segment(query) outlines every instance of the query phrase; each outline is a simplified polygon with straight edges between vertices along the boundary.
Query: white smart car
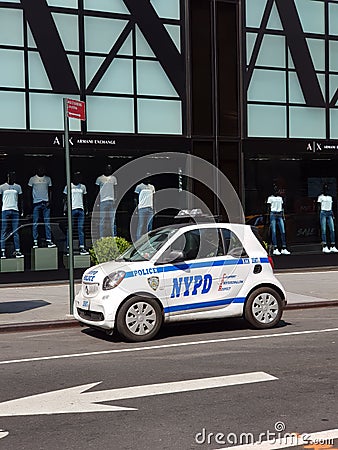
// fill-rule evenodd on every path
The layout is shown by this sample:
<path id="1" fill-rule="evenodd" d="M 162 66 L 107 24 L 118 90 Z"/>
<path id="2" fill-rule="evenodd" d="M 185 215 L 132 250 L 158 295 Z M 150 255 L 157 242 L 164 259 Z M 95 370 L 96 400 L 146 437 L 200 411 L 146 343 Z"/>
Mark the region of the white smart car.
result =
<path id="1" fill-rule="evenodd" d="M 164 322 L 169 322 L 216 318 L 243 317 L 255 328 L 271 328 L 279 323 L 286 302 L 285 291 L 274 275 L 270 259 L 251 226 L 222 223 L 205 223 L 207 224 L 177 225 L 160 228 L 145 235 L 124 253 L 118 260 L 104 263 L 90 268 L 83 275 L 81 289 L 74 300 L 74 315 L 77 320 L 90 327 L 102 329 L 109 333 L 116 329 L 122 337 L 130 341 L 144 341 L 153 338 L 158 332 Z"/>

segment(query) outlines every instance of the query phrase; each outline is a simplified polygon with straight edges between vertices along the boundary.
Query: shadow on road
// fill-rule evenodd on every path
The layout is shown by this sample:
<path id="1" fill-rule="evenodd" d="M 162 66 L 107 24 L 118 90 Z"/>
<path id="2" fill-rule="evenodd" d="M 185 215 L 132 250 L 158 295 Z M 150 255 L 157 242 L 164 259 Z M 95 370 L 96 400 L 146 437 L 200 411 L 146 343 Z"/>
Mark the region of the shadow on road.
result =
<path id="1" fill-rule="evenodd" d="M 154 343 L 161 340 L 177 336 L 196 336 L 204 334 L 206 339 L 208 339 L 208 334 L 215 333 L 224 332 L 224 338 L 226 338 L 227 331 L 228 332 L 247 330 L 252 332 L 265 334 L 278 329 L 286 327 L 289 323 L 282 320 L 280 322 L 275 328 L 259 330 L 251 328 L 245 320 L 241 318 L 230 319 L 210 320 L 194 322 L 185 322 L 170 324 L 165 324 L 155 339 L 150 342 Z M 81 332 L 96 339 L 103 340 L 107 342 L 112 342 L 119 343 L 123 342 L 122 340 L 116 331 L 111 335 L 106 334 L 105 331 L 88 328 L 84 328 Z M 140 343 L 129 343 L 132 345 L 137 345 Z"/>
<path id="2" fill-rule="evenodd" d="M 43 307 L 50 305 L 50 303 L 46 301 L 42 300 L 24 300 L 22 301 L 0 302 L 0 314 L 9 314 L 18 313 L 35 309 Z"/>

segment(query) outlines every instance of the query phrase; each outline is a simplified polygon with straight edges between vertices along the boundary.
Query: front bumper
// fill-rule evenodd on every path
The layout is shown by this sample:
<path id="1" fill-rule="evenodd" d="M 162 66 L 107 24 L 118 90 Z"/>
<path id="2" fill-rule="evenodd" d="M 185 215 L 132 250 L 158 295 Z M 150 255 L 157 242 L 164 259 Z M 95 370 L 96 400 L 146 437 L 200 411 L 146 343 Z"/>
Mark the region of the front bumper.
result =
<path id="1" fill-rule="evenodd" d="M 98 328 L 101 328 L 105 330 L 114 330 L 116 309 L 112 307 L 112 302 L 107 299 L 102 300 L 101 298 L 86 298 L 79 293 L 75 298 L 74 303 L 73 314 L 75 319 L 84 324 Z"/>

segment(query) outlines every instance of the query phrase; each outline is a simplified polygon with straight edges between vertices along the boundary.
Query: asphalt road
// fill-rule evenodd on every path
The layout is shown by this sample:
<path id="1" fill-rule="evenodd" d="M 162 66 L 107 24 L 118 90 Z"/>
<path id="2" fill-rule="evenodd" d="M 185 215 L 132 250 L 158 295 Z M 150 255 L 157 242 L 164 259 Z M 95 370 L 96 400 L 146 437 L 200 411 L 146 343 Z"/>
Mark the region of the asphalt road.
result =
<path id="1" fill-rule="evenodd" d="M 0 449 L 13 450 L 99 449 L 219 449 L 245 443 L 245 439 L 262 440 L 283 438 L 285 433 L 309 433 L 334 430 L 338 437 L 337 373 L 338 307 L 306 310 L 287 311 L 279 328 L 265 331 L 250 330 L 242 320 L 175 325 L 164 329 L 157 340 L 143 344 L 128 344 L 96 332 L 83 329 L 43 332 L 1 334 L 0 373 Z M 29 396 L 76 387 L 85 386 L 78 389 L 12 403 L 7 402 Z M 266 449 L 286 448 L 269 444 Z M 316 447 L 337 449 L 338 438 L 332 447 Z M 291 448 L 304 448 L 304 443 Z M 94 412 L 73 412 L 90 410 Z"/>

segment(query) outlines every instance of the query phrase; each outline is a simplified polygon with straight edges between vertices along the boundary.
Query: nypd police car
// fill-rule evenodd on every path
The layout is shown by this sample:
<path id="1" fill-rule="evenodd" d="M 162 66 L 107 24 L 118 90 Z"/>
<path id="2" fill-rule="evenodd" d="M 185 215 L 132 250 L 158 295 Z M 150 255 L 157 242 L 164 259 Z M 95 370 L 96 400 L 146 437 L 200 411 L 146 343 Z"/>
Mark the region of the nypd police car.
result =
<path id="1" fill-rule="evenodd" d="M 131 341 L 145 341 L 151 339 L 157 334 L 163 323 L 179 321 L 220 318 L 243 317 L 252 326 L 259 329 L 272 328 L 280 321 L 286 300 L 285 291 L 274 275 L 270 259 L 251 227 L 247 225 L 220 223 L 208 223 L 188 225 L 173 225 L 155 230 L 142 237 L 115 261 L 103 263 L 90 268 L 83 274 L 81 290 L 74 299 L 74 315 L 77 320 L 90 327 L 102 329 L 111 334 L 115 329 L 125 339 Z"/>

